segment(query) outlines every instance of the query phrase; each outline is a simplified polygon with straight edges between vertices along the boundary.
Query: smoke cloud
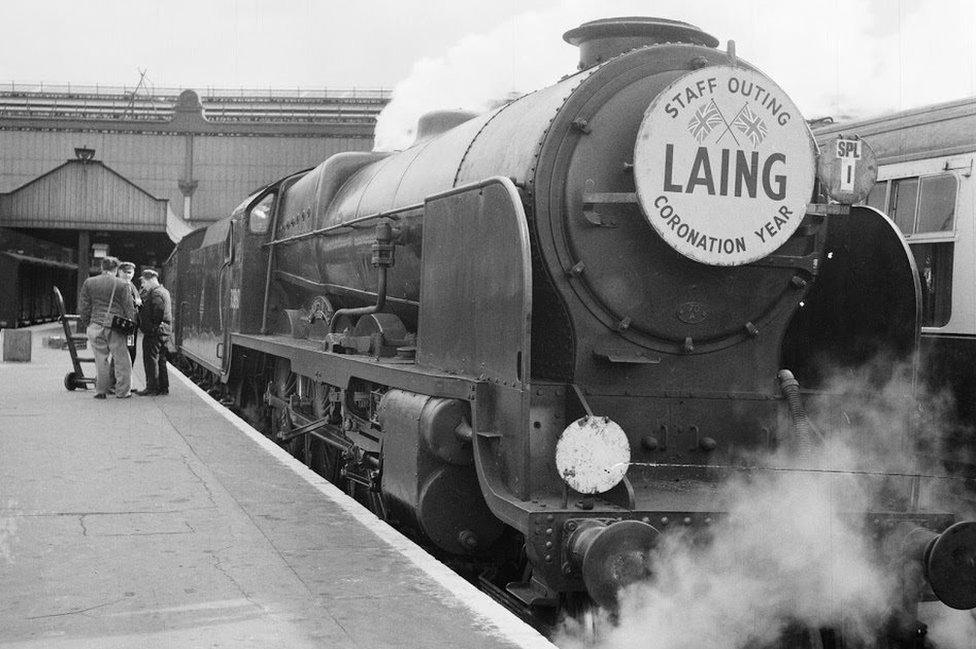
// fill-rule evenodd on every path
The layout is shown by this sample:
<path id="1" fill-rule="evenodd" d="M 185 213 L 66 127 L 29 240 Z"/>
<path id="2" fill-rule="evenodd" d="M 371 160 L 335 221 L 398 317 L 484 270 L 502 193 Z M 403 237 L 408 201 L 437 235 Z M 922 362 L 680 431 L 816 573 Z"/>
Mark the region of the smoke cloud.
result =
<path id="1" fill-rule="evenodd" d="M 937 649 L 972 649 L 976 644 L 976 619 L 970 611 L 959 611 L 935 604 L 924 604 L 924 608 L 929 610 L 927 619 L 929 626 L 928 638 Z"/>
<path id="2" fill-rule="evenodd" d="M 791 96 L 806 117 L 863 117 L 976 95 L 976 4 L 966 0 L 887 2 L 883 0 L 837 0 L 814 3 L 728 3 L 715 0 L 691 3 L 681 0 L 661 0 L 650 7 L 645 1 L 623 0 L 597 4 L 574 0 L 561 0 L 547 10 L 527 12 L 511 18 L 488 31 L 465 34 L 442 56 L 417 60 L 408 77 L 394 87 L 392 100 L 380 116 L 376 131 L 377 150 L 403 149 L 413 142 L 416 122 L 424 112 L 442 109 L 485 110 L 513 93 L 517 95 L 542 87 L 576 71 L 577 49 L 562 41 L 562 33 L 588 20 L 612 16 L 648 14 L 691 22 L 720 39 L 722 49 L 728 39 L 736 39 L 738 55 L 763 70 Z"/>
<path id="3" fill-rule="evenodd" d="M 959 480 L 926 479 L 921 485 L 899 474 L 942 474 L 936 462 L 918 458 L 919 441 L 936 434 L 947 402 L 942 395 L 924 398 L 921 411 L 912 398 L 912 379 L 907 367 L 879 386 L 877 366 L 855 373 L 844 370 L 824 389 L 825 396 L 807 404 L 821 437 L 802 461 L 786 441 L 776 453 L 746 458 L 745 465 L 766 469 L 736 473 L 717 488 L 715 510 L 728 513 L 711 525 L 707 540 L 683 530 L 667 530 L 650 560 L 653 577 L 624 591 L 616 618 L 602 612 L 594 641 L 576 621 L 567 622 L 556 641 L 564 649 L 740 649 L 785 644 L 800 644 L 798 637 L 822 627 L 842 632 L 846 641 L 871 643 L 897 607 L 901 593 L 899 574 L 905 564 L 876 542 L 866 513 L 899 508 L 915 494 L 930 501 L 919 503 L 924 510 L 952 511 L 934 500 L 945 495 L 943 489 L 931 488 L 931 483 L 959 485 Z M 931 635 L 941 649 L 972 649 L 976 628 L 969 612 L 959 614 L 936 602 L 926 611 Z"/>

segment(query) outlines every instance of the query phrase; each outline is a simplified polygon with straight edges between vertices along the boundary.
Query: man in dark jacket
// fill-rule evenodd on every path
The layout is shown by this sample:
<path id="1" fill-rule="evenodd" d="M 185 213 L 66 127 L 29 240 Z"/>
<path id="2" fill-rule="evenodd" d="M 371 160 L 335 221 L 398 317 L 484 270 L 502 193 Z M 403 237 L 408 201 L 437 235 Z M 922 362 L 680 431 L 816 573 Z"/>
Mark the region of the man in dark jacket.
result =
<path id="1" fill-rule="evenodd" d="M 168 395 L 169 384 L 166 364 L 167 344 L 172 332 L 172 319 L 171 298 L 167 289 L 160 285 L 157 272 L 152 269 L 144 269 L 141 274 L 142 282 L 142 304 L 139 310 L 139 327 L 143 333 L 142 347 L 146 381 L 146 388 L 135 393 L 142 396 Z"/>
<path id="2" fill-rule="evenodd" d="M 79 326 L 85 329 L 94 353 L 96 369 L 95 399 L 105 399 L 110 387 L 111 373 L 110 357 L 114 361 L 115 393 L 118 398 L 130 397 L 131 360 L 128 354 L 125 335 L 111 328 L 113 316 L 120 316 L 130 320 L 135 320 L 135 305 L 125 283 L 116 276 L 119 260 L 113 257 L 104 257 L 101 262 L 101 274 L 85 280 L 79 298 Z"/>
<path id="3" fill-rule="evenodd" d="M 141 298 L 138 290 L 132 282 L 135 272 L 135 263 L 128 261 L 122 261 L 119 265 L 118 276 L 128 284 L 127 288 L 132 295 L 137 311 L 141 304 Z M 126 342 L 130 357 L 134 364 L 137 350 L 137 331 L 133 331 L 133 333 L 127 336 Z"/>

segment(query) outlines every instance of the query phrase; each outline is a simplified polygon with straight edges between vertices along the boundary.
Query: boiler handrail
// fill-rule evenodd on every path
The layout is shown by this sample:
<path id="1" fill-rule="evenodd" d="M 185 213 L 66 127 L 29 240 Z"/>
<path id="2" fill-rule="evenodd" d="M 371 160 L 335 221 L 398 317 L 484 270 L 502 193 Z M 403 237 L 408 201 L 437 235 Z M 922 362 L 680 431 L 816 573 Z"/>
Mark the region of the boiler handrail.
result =
<path id="1" fill-rule="evenodd" d="M 404 212 L 422 209 L 425 203 L 421 202 L 387 211 L 372 214 L 360 217 L 307 232 L 298 234 L 264 243 L 261 247 L 271 247 L 283 243 L 287 243 L 321 235 L 326 235 L 333 231 L 345 228 L 354 227 L 358 224 L 379 218 L 388 218 L 395 221 L 401 218 L 399 215 Z"/>

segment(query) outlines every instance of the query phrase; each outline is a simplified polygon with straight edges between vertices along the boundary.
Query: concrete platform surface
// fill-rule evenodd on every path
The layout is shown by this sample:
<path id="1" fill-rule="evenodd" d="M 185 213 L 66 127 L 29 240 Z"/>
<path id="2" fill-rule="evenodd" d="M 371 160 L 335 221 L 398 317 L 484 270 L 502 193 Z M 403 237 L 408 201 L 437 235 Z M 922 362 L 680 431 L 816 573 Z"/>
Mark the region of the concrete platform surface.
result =
<path id="1" fill-rule="evenodd" d="M 61 378 L 71 368 L 67 352 L 42 347 L 43 336 L 58 332 L 54 325 L 35 327 L 32 363 L 0 363 L 0 645 L 12 647 L 355 647 L 359 648 L 552 647 L 543 637 L 499 606 L 224 409 L 175 371 L 169 397 L 94 400 L 90 390 L 65 391 Z M 143 387 L 142 372 L 137 371 L 134 386 Z"/>

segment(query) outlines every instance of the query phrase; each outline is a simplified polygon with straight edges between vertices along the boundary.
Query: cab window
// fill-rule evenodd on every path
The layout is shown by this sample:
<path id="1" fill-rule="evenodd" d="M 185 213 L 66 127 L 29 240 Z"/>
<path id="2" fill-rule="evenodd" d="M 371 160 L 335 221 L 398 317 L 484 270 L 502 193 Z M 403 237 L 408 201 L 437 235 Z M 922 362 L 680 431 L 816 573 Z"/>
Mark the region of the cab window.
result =
<path id="1" fill-rule="evenodd" d="M 249 229 L 252 234 L 263 234 L 268 232 L 275 199 L 275 194 L 268 194 L 250 209 L 248 217 Z"/>

